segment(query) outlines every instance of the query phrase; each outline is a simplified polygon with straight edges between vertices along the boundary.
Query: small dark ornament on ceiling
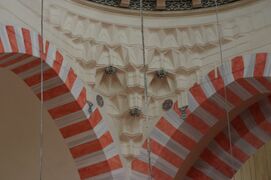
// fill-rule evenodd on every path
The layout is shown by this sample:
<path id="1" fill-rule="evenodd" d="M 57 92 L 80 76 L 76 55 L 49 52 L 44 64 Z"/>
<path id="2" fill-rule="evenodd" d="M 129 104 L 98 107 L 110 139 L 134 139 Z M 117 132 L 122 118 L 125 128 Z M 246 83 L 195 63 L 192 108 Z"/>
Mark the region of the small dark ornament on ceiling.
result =
<path id="1" fill-rule="evenodd" d="M 93 111 L 93 106 L 94 106 L 92 102 L 88 101 L 87 100 L 88 108 L 88 112 L 91 114 Z"/>
<path id="2" fill-rule="evenodd" d="M 130 110 L 129 112 L 131 116 L 135 117 L 139 117 L 140 116 L 142 112 L 141 111 L 138 107 L 135 107 L 131 109 Z"/>
<path id="3" fill-rule="evenodd" d="M 156 75 L 159 79 L 163 79 L 166 78 L 167 74 L 168 74 L 166 70 L 162 69 L 156 71 Z"/>
<path id="4" fill-rule="evenodd" d="M 111 65 L 106 67 L 105 68 L 105 73 L 108 75 L 112 75 L 116 73 L 117 72 L 117 68 Z"/>
<path id="5" fill-rule="evenodd" d="M 164 101 L 162 106 L 163 110 L 167 111 L 171 109 L 173 105 L 173 101 L 170 99 L 168 99 Z"/>
<path id="6" fill-rule="evenodd" d="M 96 97 L 96 101 L 99 106 L 102 107 L 104 106 L 104 101 L 102 96 L 101 95 L 97 95 Z"/>

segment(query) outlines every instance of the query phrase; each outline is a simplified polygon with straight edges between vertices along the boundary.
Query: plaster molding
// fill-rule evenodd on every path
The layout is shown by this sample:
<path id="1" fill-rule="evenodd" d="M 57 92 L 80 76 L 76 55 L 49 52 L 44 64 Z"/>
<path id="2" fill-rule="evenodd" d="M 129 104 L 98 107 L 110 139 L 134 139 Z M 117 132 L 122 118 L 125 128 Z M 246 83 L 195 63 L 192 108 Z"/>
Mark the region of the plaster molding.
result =
<path id="1" fill-rule="evenodd" d="M 81 73 L 85 82 L 91 86 L 96 91 L 108 98 L 107 109 L 107 113 L 113 118 L 116 123 L 119 134 L 121 151 L 128 160 L 136 156 L 142 141 L 147 137 L 150 127 L 144 127 L 144 117 L 147 114 L 143 114 L 138 118 L 130 117 L 129 110 L 135 107 L 139 108 L 143 112 L 143 97 L 144 87 L 141 36 L 140 27 L 138 23 L 131 25 L 129 23 L 125 24 L 130 16 L 124 17 L 127 19 L 122 24 L 106 22 L 90 16 L 81 14 L 76 11 L 85 7 L 70 8 L 52 3 L 49 8 L 47 21 L 53 31 L 56 31 L 71 41 L 71 45 L 76 48 L 78 52 L 74 56 L 76 61 L 82 69 Z M 156 27 L 151 24 L 145 26 L 145 39 L 146 45 L 148 93 L 149 97 L 148 102 L 149 110 L 148 115 L 154 125 L 158 117 L 163 113 L 161 104 L 167 99 L 171 99 L 175 101 L 180 98 L 187 89 L 192 86 L 195 81 L 200 82 L 207 71 L 219 65 L 217 62 L 206 62 L 206 58 L 212 53 L 218 53 L 219 45 L 219 35 L 221 36 L 220 41 L 224 47 L 239 41 L 250 33 L 271 25 L 271 21 L 267 19 L 269 13 L 267 8 L 260 7 L 247 11 L 239 12 L 237 17 L 227 16 L 233 12 L 229 11 L 221 12 L 219 19 L 219 24 L 217 24 L 214 14 L 201 14 L 202 17 L 197 17 L 192 21 L 188 21 L 193 17 L 181 17 L 177 26 Z M 117 72 L 110 76 L 105 74 L 104 68 L 110 65 L 117 67 Z M 164 68 L 167 72 L 165 79 L 158 79 L 155 72 Z M 110 19 L 112 13 L 105 13 L 104 16 Z M 147 16 L 145 23 L 153 19 Z M 218 35 L 217 29 L 218 25 L 221 31 Z M 167 17 L 170 23 L 173 17 Z M 132 20 L 139 17 L 133 16 Z"/>

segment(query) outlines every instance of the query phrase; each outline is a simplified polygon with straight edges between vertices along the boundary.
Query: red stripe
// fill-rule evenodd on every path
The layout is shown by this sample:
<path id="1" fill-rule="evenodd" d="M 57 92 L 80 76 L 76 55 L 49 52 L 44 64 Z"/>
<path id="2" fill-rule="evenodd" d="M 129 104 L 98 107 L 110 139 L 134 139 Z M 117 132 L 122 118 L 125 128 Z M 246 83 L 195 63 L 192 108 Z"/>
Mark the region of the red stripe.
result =
<path id="1" fill-rule="evenodd" d="M 257 89 L 248 82 L 247 79 L 239 79 L 238 78 L 237 83 L 242 87 L 253 96 L 254 95 L 256 95 L 260 93 Z"/>
<path id="2" fill-rule="evenodd" d="M 146 163 L 140 160 L 136 159 L 134 161 L 133 159 L 132 165 L 132 169 L 143 174 L 147 175 L 148 173 L 149 165 Z M 154 166 L 152 166 L 152 173 L 154 177 L 155 180 L 172 180 L 173 178 L 171 176 L 164 172 Z"/>
<path id="3" fill-rule="evenodd" d="M 69 89 L 72 89 L 74 83 L 77 77 L 72 68 L 70 68 L 68 74 L 67 78 L 65 82 L 65 83 Z"/>
<path id="4" fill-rule="evenodd" d="M 271 85 L 270 81 L 263 77 L 255 77 L 255 81 L 256 79 L 259 83 L 260 81 L 260 85 L 261 83 L 267 90 L 271 91 Z"/>
<path id="5" fill-rule="evenodd" d="M 92 165 L 79 169 L 80 178 L 83 179 L 89 178 L 92 177 L 105 173 L 110 172 L 117 169 L 122 168 L 122 164 L 119 156 L 117 155 L 105 161 L 100 162 L 96 164 Z"/>
<path id="6" fill-rule="evenodd" d="M 260 139 L 250 132 L 250 131 L 246 126 L 242 119 L 241 119 L 240 116 L 237 117 L 231 122 L 232 126 L 233 126 L 240 136 L 241 137 L 244 139 L 253 146 L 258 149 L 260 147 L 264 144 Z"/>
<path id="7" fill-rule="evenodd" d="M 72 113 L 76 112 L 80 110 L 82 110 L 76 101 L 75 101 L 68 103 L 57 107 L 52 109 L 48 110 L 49 114 L 51 115 L 53 119 L 56 119 Z"/>
<path id="8" fill-rule="evenodd" d="M 89 122 L 90 122 L 92 127 L 94 128 L 102 119 L 102 117 L 100 111 L 98 109 L 98 108 L 94 110 L 94 113 L 93 111 L 89 120 Z"/>
<path id="9" fill-rule="evenodd" d="M 40 34 L 38 36 L 38 42 L 39 48 L 40 58 L 44 61 L 46 58 L 47 53 L 46 56 L 44 52 L 43 51 L 43 40 Z M 46 50 L 45 52 L 47 52 Z"/>
<path id="10" fill-rule="evenodd" d="M 159 121 L 156 126 L 158 128 L 163 132 L 169 136 L 172 139 L 183 146 L 190 150 L 192 150 L 192 149 L 196 143 L 195 141 L 187 136 L 177 129 L 166 120 L 162 117 Z"/>
<path id="11" fill-rule="evenodd" d="M 147 175 L 149 171 L 148 172 L 148 167 L 149 167 L 146 163 L 140 160 L 136 159 L 135 158 L 132 162 L 131 169 L 132 169 L 143 174 Z"/>
<path id="12" fill-rule="evenodd" d="M 178 107 L 178 101 L 176 101 L 173 106 L 173 110 L 180 116 L 181 116 L 181 112 L 179 108 Z"/>
<path id="13" fill-rule="evenodd" d="M 264 115 L 261 110 L 259 103 L 255 103 L 255 104 L 250 107 L 252 108 L 249 108 L 249 110 L 251 114 L 252 115 L 254 120 L 260 128 L 264 130 L 266 133 L 271 134 L 271 123 L 266 120 Z"/>
<path id="14" fill-rule="evenodd" d="M 216 104 L 216 103 L 209 100 L 207 100 L 200 106 L 203 108 L 208 112 L 215 117 L 217 118 L 215 119 L 221 120 L 225 118 L 226 116 L 226 111 Z"/>
<path id="15" fill-rule="evenodd" d="M 41 75 L 42 74 L 38 73 L 34 75 L 25 79 L 24 81 L 31 87 L 32 86 L 40 83 L 41 79 Z M 53 69 L 49 69 L 43 72 L 43 81 L 45 81 L 53 78 L 58 76 Z"/>
<path id="16" fill-rule="evenodd" d="M 209 128 L 210 128 L 208 124 L 207 124 L 201 119 L 195 115 L 194 114 L 190 114 L 186 120 L 185 122 L 189 124 L 203 134 L 206 134 L 208 132 Z"/>
<path id="17" fill-rule="evenodd" d="M 256 123 L 259 125 L 266 120 L 265 119 L 265 118 L 261 111 L 260 107 L 261 106 L 257 103 L 253 104 L 249 109 L 249 111 L 253 117 Z"/>
<path id="18" fill-rule="evenodd" d="M 262 77 L 264 72 L 265 66 L 266 65 L 267 53 L 258 53 L 260 54 L 256 54 L 256 58 L 254 70 L 254 77 Z"/>
<path id="19" fill-rule="evenodd" d="M 190 88 L 189 92 L 190 90 L 190 92 L 198 103 L 199 104 L 203 103 L 207 98 L 205 94 L 200 85 L 195 85 L 191 88 Z"/>
<path id="20" fill-rule="evenodd" d="M 227 152 L 230 154 L 232 153 L 235 158 L 244 163 L 249 157 L 250 156 L 245 153 L 240 149 L 233 144 L 232 145 L 232 151 L 231 153 L 230 146 L 230 142 L 223 132 L 222 132 L 218 134 L 214 139 L 218 145 L 222 148 Z"/>
<path id="21" fill-rule="evenodd" d="M 224 99 L 228 102 L 236 107 L 237 107 L 244 102 L 243 101 L 243 100 L 230 89 L 227 86 L 225 89 L 225 92 L 224 89 L 223 89 L 217 92 L 224 98 L 226 98 L 226 96 L 227 94 L 227 99 Z M 225 94 L 226 92 L 226 95 Z"/>
<path id="22" fill-rule="evenodd" d="M 113 143 L 113 140 L 108 130 L 107 132 L 102 135 L 99 139 L 96 139 L 92 141 L 82 144 L 81 144 L 70 149 L 71 155 L 72 153 L 73 158 L 76 158 L 89 154 L 99 151 L 103 149 L 112 143 Z"/>
<path id="23" fill-rule="evenodd" d="M 233 168 L 228 165 L 222 160 L 220 159 L 214 154 L 209 150 L 207 149 L 205 149 L 203 153 L 202 153 L 200 157 L 209 164 L 209 165 L 218 170 L 228 177 L 232 177 L 235 173 Z"/>
<path id="24" fill-rule="evenodd" d="M 17 53 L 10 53 L 6 54 L 4 56 L 0 57 L 0 61 L 4 60 L 15 55 Z"/>
<path id="25" fill-rule="evenodd" d="M 239 57 L 235 57 L 232 61 L 232 71 L 234 79 L 236 80 L 244 77 L 244 64 L 243 57 L 241 56 L 237 56 Z"/>
<path id="26" fill-rule="evenodd" d="M 224 81 L 222 77 L 221 76 L 220 71 L 217 71 L 217 78 L 215 78 L 215 71 L 211 71 L 208 75 L 210 80 L 211 80 L 213 87 L 217 90 L 215 91 L 219 91 L 219 90 L 224 88 Z"/>
<path id="27" fill-rule="evenodd" d="M 180 157 L 168 149 L 167 149 L 166 145 L 164 146 L 155 141 L 156 140 L 151 139 L 150 143 L 152 152 L 153 153 L 167 161 L 173 165 L 178 168 L 182 163 L 184 161 Z M 147 149 L 147 145 L 145 142 L 143 146 L 146 150 Z"/>
<path id="28" fill-rule="evenodd" d="M 90 124 L 88 120 L 83 120 L 83 121 L 69 125 L 60 129 L 60 131 L 63 137 L 66 138 L 82 133 L 92 129 Z"/>
<path id="29" fill-rule="evenodd" d="M 24 42 L 26 53 L 27 54 L 31 55 L 33 54 L 32 49 L 32 45 L 30 31 L 24 28 L 22 28 L 22 31 Z"/>
<path id="30" fill-rule="evenodd" d="M 83 108 L 86 103 L 86 90 L 87 89 L 83 88 L 80 93 L 78 99 L 77 97 L 77 101 L 80 107 Z"/>
<path id="31" fill-rule="evenodd" d="M 32 61 L 16 68 L 12 69 L 12 71 L 16 74 L 22 73 L 23 72 L 35 67 L 40 65 L 41 64 L 39 60 L 36 59 Z"/>
<path id="32" fill-rule="evenodd" d="M 228 102 L 235 106 L 238 106 L 241 102 L 242 104 L 242 99 L 233 92 L 233 91 L 226 87 L 224 87 L 224 82 L 222 77 L 221 76 L 220 72 L 218 70 L 218 78 L 213 80 L 212 79 L 212 84 L 214 88 L 215 88 L 217 93 L 224 98 L 225 98 L 225 90 L 226 88 L 227 100 Z M 209 76 L 210 78 L 214 78 L 214 72 L 212 73 L 210 73 Z"/>
<path id="33" fill-rule="evenodd" d="M 197 168 L 191 167 L 192 168 L 188 171 L 187 176 L 191 178 L 193 178 L 193 180 L 212 180 L 211 178 L 204 173 L 199 170 L 195 169 Z"/>
<path id="34" fill-rule="evenodd" d="M 4 48 L 3 44 L 1 40 L 1 37 L 0 40 L 0 53 L 4 53 Z"/>
<path id="35" fill-rule="evenodd" d="M 43 100 L 46 101 L 54 98 L 64 94 L 68 93 L 69 91 L 65 84 L 62 84 L 62 85 L 52 88 L 43 92 Z M 40 97 L 40 93 L 36 95 L 38 96 L 39 97 Z"/>
<path id="36" fill-rule="evenodd" d="M 53 64 L 53 68 L 57 73 L 58 74 L 59 74 L 63 61 L 63 57 L 58 50 L 57 52 L 56 50 L 56 58 Z"/>
<path id="37" fill-rule="evenodd" d="M 16 38 L 15 31 L 13 26 L 6 26 L 6 29 L 9 41 L 12 51 L 12 52 L 16 53 L 19 52 L 19 51 Z"/>
<path id="38" fill-rule="evenodd" d="M 2 64 L 3 67 L 6 67 L 17 63 L 25 60 L 25 59 L 30 57 L 30 56 L 26 54 L 22 54 L 24 55 L 19 56 L 14 59 L 11 59 Z"/>

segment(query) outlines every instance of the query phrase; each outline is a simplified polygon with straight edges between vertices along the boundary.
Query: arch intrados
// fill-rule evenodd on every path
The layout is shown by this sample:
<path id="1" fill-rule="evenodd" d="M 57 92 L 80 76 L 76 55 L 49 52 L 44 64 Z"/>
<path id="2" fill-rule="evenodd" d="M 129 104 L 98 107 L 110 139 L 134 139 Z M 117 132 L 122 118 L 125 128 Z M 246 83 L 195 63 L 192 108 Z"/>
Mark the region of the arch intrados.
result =
<path id="1" fill-rule="evenodd" d="M 41 36 L 37 33 L 24 28 L 20 28 L 10 25 L 0 27 L 0 68 L 4 68 L 8 69 L 17 75 L 29 86 L 36 96 L 40 99 L 40 72 L 41 58 L 43 63 L 43 73 L 44 79 L 43 83 L 44 91 L 43 93 L 44 105 L 55 122 L 61 133 L 67 146 L 73 157 L 81 179 L 104 177 L 111 178 L 115 177 L 121 174 L 122 164 L 117 150 L 114 144 L 113 139 L 107 126 L 103 119 L 103 115 L 98 107 L 94 106 L 92 114 L 89 110 L 89 105 L 87 101 L 87 93 L 83 83 L 75 73 L 59 50 L 53 45 L 47 41 L 43 40 Z M 44 51 L 41 50 L 44 43 Z"/>
<path id="2" fill-rule="evenodd" d="M 187 111 L 188 116 L 184 122 L 179 120 L 180 111 L 176 107 L 163 115 L 156 125 L 151 134 L 151 139 L 154 144 L 152 146 L 153 150 L 152 154 L 155 158 L 154 167 L 157 171 L 159 175 L 154 175 L 158 180 L 162 176 L 173 179 L 174 177 L 183 178 L 200 153 L 218 133 L 226 127 L 226 109 L 222 101 L 225 101 L 224 86 L 227 92 L 227 100 L 231 105 L 230 112 L 231 118 L 238 115 L 245 108 L 270 94 L 271 87 L 270 78 L 270 61 L 269 54 L 265 53 L 257 53 L 259 54 L 239 56 L 225 63 L 215 70 L 207 74 L 199 84 L 195 84 L 189 91 L 189 107 Z M 146 148 L 143 146 L 140 159 L 136 159 L 132 164 L 132 168 L 135 176 L 147 176 L 141 167 L 146 164 Z M 242 92 L 248 91 L 243 94 L 237 94 L 236 88 Z M 158 140 L 158 136 L 165 138 L 169 140 Z M 165 125 L 172 130 L 167 132 Z M 169 171 L 166 167 L 171 167 L 172 171 Z M 177 142 L 177 146 L 171 144 Z"/>

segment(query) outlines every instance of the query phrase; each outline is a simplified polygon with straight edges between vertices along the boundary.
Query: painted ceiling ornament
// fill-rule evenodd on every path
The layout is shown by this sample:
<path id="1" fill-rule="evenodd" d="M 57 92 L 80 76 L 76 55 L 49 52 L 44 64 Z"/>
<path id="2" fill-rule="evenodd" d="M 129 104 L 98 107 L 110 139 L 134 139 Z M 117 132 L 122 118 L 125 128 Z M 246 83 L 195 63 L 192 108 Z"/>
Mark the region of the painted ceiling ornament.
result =
<path id="1" fill-rule="evenodd" d="M 156 75 L 159 79 L 163 79 L 166 78 L 167 74 L 168 74 L 166 70 L 162 69 L 156 71 Z"/>
<path id="2" fill-rule="evenodd" d="M 162 106 L 163 110 L 167 111 L 171 109 L 173 105 L 173 101 L 170 99 L 168 99 L 164 101 Z"/>
<path id="3" fill-rule="evenodd" d="M 110 75 L 112 75 L 116 73 L 117 72 L 117 68 L 111 65 L 106 67 L 105 68 L 105 74 Z"/>
<path id="4" fill-rule="evenodd" d="M 201 0 L 199 5 L 192 3 L 192 0 L 165 0 L 165 6 L 162 8 L 157 7 L 157 3 L 156 0 L 145 0 L 147 1 L 143 1 L 143 10 L 154 11 L 162 11 L 160 10 L 169 11 L 182 11 L 203 8 L 215 7 L 216 5 L 216 1 L 214 0 Z M 105 5 L 108 6 L 125 8 L 129 9 L 138 10 L 140 9 L 140 0 L 135 0 L 127 2 L 124 3 L 124 0 L 85 0 L 92 2 Z M 217 1 L 217 6 L 220 6 L 225 4 L 229 4 L 241 0 L 221 0 Z"/>
<path id="5" fill-rule="evenodd" d="M 104 101 L 102 96 L 101 95 L 97 95 L 96 97 L 96 101 L 99 106 L 102 107 L 104 106 Z"/>
<path id="6" fill-rule="evenodd" d="M 87 100 L 88 108 L 88 112 L 91 114 L 93 112 L 93 108 L 94 104 L 92 102 L 88 101 Z"/>
<path id="7" fill-rule="evenodd" d="M 138 107 L 133 107 L 135 108 L 130 109 L 129 114 L 134 117 L 139 117 L 140 116 L 142 112 L 141 111 Z"/>

